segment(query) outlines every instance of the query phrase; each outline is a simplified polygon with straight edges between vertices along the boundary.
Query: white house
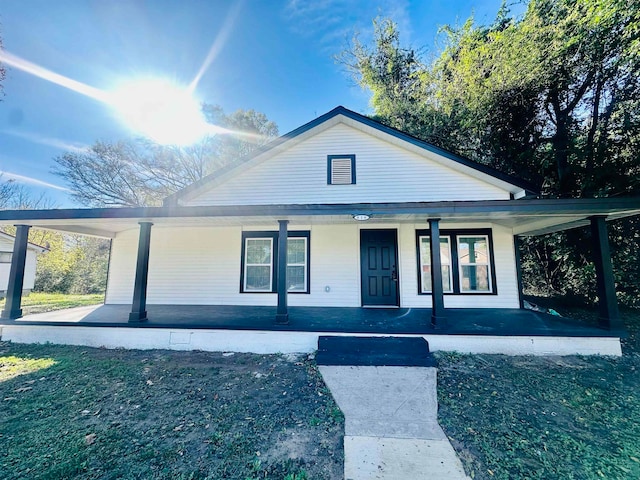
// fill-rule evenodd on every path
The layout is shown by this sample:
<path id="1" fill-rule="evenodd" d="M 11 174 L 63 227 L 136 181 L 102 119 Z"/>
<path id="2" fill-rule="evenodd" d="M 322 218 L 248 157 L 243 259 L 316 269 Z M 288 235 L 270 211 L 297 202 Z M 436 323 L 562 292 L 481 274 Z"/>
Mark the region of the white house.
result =
<path id="1" fill-rule="evenodd" d="M 31 226 L 111 238 L 112 245 L 105 305 L 130 305 L 130 323 L 147 320 L 147 305 L 272 306 L 278 323 L 287 324 L 290 307 L 351 308 L 429 308 L 432 326 L 445 325 L 449 309 L 519 309 L 521 304 L 516 243 L 520 236 L 542 234 L 590 224 L 593 232 L 603 327 L 617 328 L 618 317 L 605 221 L 640 213 L 639 198 L 580 199 L 538 199 L 534 186 L 443 150 L 339 106 L 333 110 L 268 144 L 253 154 L 167 198 L 163 207 L 53 210 L 0 212 L 0 223 L 20 225 L 17 229 L 27 231 Z M 19 297 L 3 311 L 3 319 L 19 317 Z"/>
<path id="2" fill-rule="evenodd" d="M 14 245 L 15 237 L 4 232 L 0 232 L 0 299 L 6 296 Z M 24 284 L 22 290 L 25 294 L 30 293 L 34 286 L 35 277 L 36 271 L 37 255 L 45 252 L 47 249 L 36 244 L 28 243 L 26 257 L 24 279 Z"/>

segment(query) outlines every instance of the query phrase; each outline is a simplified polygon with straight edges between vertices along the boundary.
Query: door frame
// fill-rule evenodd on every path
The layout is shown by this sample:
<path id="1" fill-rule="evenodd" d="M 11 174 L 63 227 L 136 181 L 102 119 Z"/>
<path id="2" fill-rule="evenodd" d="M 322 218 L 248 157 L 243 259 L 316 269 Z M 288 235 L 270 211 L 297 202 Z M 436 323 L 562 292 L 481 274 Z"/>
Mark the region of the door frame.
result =
<path id="1" fill-rule="evenodd" d="M 400 277 L 398 241 L 398 228 L 359 228 L 359 265 L 360 293 L 361 307 L 368 308 L 400 308 Z M 373 232 L 389 232 L 393 233 L 394 250 L 396 263 L 396 267 L 397 281 L 393 282 L 397 285 L 395 289 L 396 295 L 396 300 L 394 305 L 373 305 L 364 303 L 363 280 L 362 273 L 363 261 L 365 260 L 362 254 L 362 231 Z"/>

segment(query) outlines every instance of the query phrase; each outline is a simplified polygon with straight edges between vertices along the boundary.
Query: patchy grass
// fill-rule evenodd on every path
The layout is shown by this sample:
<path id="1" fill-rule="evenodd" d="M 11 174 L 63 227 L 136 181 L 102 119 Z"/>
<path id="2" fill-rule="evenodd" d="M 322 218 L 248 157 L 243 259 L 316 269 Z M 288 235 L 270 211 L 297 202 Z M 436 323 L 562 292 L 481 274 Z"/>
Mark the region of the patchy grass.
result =
<path id="1" fill-rule="evenodd" d="M 22 298 L 22 307 L 24 315 L 47 312 L 57 310 L 82 306 L 101 304 L 104 302 L 104 294 L 89 294 L 85 295 L 53 293 L 33 292 Z M 4 308 L 5 298 L 0 301 L 0 308 Z"/>
<path id="2" fill-rule="evenodd" d="M 539 479 L 557 478 L 570 479 L 621 479 L 640 478 L 640 356 L 637 339 L 640 311 L 623 311 L 623 317 L 632 334 L 624 342 L 624 356 L 620 358 L 596 357 L 511 357 L 499 355 L 475 355 L 439 354 L 438 391 L 440 422 L 462 459 L 468 473 L 475 479 L 509 479 L 516 478 Z"/>
<path id="3" fill-rule="evenodd" d="M 342 473 L 342 447 L 343 421 L 314 364 L 305 359 L 294 360 L 279 356 L 193 352 L 107 350 L 81 347 L 0 343 L 0 478 L 61 479 L 249 479 L 285 479 L 292 480 L 340 478 Z"/>

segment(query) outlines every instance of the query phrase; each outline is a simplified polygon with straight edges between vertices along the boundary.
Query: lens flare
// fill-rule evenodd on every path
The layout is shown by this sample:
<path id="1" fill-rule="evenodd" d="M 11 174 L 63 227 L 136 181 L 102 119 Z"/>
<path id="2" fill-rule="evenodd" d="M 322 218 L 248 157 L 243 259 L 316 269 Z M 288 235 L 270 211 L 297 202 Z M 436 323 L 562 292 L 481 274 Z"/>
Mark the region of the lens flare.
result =
<path id="1" fill-rule="evenodd" d="M 187 145 L 197 141 L 210 132 L 211 125 L 207 124 L 201 110 L 200 104 L 187 90 L 167 80 L 161 79 L 148 78 L 129 82 L 119 87 L 112 93 L 109 103 L 114 107 L 123 121 L 131 129 L 160 144 L 175 145 Z"/>

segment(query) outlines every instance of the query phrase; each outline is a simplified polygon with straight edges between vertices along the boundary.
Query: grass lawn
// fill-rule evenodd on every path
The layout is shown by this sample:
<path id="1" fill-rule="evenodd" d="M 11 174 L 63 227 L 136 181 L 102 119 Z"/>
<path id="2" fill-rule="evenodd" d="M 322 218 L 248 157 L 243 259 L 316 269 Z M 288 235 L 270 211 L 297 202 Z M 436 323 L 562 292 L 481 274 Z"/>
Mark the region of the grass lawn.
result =
<path id="1" fill-rule="evenodd" d="M 439 354 L 438 390 L 439 420 L 462 460 L 469 475 L 477 479 L 640 479 L 640 354 L 638 330 L 640 326 L 640 311 L 623 311 L 623 317 L 632 334 L 623 343 L 623 358 L 592 357 L 511 357 L 499 355 L 475 355 Z M 589 315 L 593 312 L 572 312 Z"/>
<path id="2" fill-rule="evenodd" d="M 313 363 L 305 359 L 290 359 L 280 356 L 191 352 L 108 350 L 81 347 L 0 343 L 0 479 L 61 479 L 275 479 L 290 480 L 339 478 L 342 474 L 342 449 L 343 417 L 333 401 Z"/>
<path id="3" fill-rule="evenodd" d="M 81 306 L 100 304 L 104 302 L 104 294 L 89 294 L 85 295 L 75 294 L 47 293 L 33 292 L 22 298 L 22 307 L 24 315 L 39 313 Z M 0 309 L 4 308 L 5 298 L 0 301 Z"/>

